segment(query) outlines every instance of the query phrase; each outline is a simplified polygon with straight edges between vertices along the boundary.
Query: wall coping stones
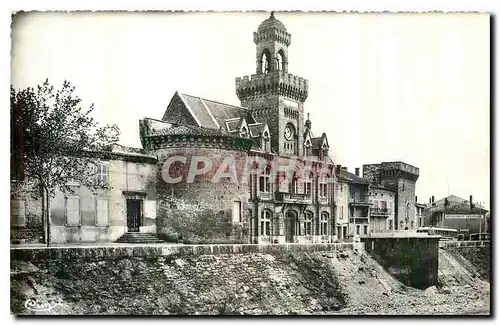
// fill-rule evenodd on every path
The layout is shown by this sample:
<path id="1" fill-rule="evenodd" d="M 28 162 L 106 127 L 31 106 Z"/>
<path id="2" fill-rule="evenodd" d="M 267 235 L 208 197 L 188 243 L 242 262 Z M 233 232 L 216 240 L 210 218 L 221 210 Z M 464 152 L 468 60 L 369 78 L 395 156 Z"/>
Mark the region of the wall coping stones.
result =
<path id="1" fill-rule="evenodd" d="M 19 247 L 11 248 L 10 253 L 11 261 L 16 260 L 30 261 L 39 260 L 62 260 L 75 259 L 94 260 L 139 257 L 153 257 L 166 256 L 199 255 L 239 254 L 260 253 L 270 254 L 289 251 L 296 252 L 320 252 L 354 250 L 364 250 L 364 243 L 339 243 L 317 244 L 291 244 L 229 244 L 207 245 L 132 245 L 108 246 L 64 247 Z"/>
<path id="2" fill-rule="evenodd" d="M 439 243 L 439 247 L 441 248 L 462 247 L 481 247 L 490 246 L 490 241 L 488 240 L 484 240 L 486 241 L 440 241 Z"/>

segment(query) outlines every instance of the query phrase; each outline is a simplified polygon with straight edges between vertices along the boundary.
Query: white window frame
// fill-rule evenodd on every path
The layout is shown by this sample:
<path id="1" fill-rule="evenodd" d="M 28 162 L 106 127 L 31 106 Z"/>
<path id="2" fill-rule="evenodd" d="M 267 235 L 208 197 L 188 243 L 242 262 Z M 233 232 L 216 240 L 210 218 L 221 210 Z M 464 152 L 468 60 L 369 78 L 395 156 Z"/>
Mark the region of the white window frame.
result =
<path id="1" fill-rule="evenodd" d="M 263 236 L 270 236 L 271 234 L 271 228 L 272 212 L 266 209 L 261 211 L 260 220 L 260 235 Z"/>
<path id="2" fill-rule="evenodd" d="M 269 193 L 270 191 L 270 176 L 269 172 L 266 168 L 262 173 L 259 178 L 259 192 L 264 193 Z"/>
<path id="3" fill-rule="evenodd" d="M 233 223 L 241 223 L 242 215 L 241 217 L 242 211 L 242 203 L 240 200 L 236 200 L 232 202 L 234 203 L 233 204 L 232 219 Z"/>

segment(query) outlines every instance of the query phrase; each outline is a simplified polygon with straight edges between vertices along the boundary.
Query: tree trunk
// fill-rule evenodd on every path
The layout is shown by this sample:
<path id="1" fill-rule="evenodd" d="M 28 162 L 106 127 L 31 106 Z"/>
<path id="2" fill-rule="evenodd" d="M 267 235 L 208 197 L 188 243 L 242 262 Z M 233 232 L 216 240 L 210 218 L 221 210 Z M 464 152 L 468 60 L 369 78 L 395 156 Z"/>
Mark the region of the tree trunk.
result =
<path id="1" fill-rule="evenodd" d="M 41 190 L 41 196 L 42 200 L 41 215 L 43 231 L 42 237 L 43 235 L 42 241 L 43 243 L 47 243 L 47 230 L 45 212 L 46 214 L 45 205 L 45 191 L 42 187 Z"/>
<path id="2" fill-rule="evenodd" d="M 46 199 L 47 197 L 46 205 L 47 215 L 46 213 L 47 219 L 46 217 L 47 223 L 47 241 L 46 239 L 47 246 L 48 248 L 51 244 L 51 223 L 50 204 L 50 196 L 48 190 L 46 190 Z"/>

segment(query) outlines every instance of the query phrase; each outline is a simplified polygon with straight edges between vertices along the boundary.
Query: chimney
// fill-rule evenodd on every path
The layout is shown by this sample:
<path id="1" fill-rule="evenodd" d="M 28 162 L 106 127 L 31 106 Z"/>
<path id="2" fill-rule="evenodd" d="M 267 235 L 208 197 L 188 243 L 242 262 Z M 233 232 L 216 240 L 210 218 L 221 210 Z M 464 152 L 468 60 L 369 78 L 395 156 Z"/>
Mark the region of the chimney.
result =
<path id="1" fill-rule="evenodd" d="M 432 203 L 434 203 L 434 194 L 432 197 Z"/>
<path id="2" fill-rule="evenodd" d="M 345 166 L 341 167 L 342 170 L 347 171 L 348 171 L 347 167 L 343 167 Z"/>
<path id="3" fill-rule="evenodd" d="M 355 168 L 355 175 L 359 177 L 359 168 Z"/>
<path id="4" fill-rule="evenodd" d="M 341 165 L 337 165 L 335 166 L 336 168 L 336 175 L 340 175 L 340 173 Z"/>
<path id="5" fill-rule="evenodd" d="M 417 197 L 416 195 L 415 197 L 415 203 L 417 203 L 418 202 Z"/>
<path id="6" fill-rule="evenodd" d="M 474 206 L 473 203 L 472 199 L 473 201 L 473 197 L 474 196 L 470 195 L 470 200 L 469 198 L 470 204 L 470 205 L 471 210 Z"/>
<path id="7" fill-rule="evenodd" d="M 432 203 L 431 198 L 429 198 L 429 203 Z"/>

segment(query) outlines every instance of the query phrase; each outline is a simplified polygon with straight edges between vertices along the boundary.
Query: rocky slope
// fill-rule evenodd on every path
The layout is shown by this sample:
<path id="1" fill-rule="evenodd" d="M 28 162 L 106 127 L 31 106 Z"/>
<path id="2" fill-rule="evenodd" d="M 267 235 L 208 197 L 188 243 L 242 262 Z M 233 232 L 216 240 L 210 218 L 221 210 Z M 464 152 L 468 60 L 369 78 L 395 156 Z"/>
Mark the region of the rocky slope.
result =
<path id="1" fill-rule="evenodd" d="M 431 287 L 424 291 L 406 287 L 394 279 L 365 253 L 356 251 L 330 252 L 293 252 L 266 254 L 240 254 L 160 257 L 154 258 L 128 258 L 112 260 L 75 261 L 63 262 L 58 260 L 34 263 L 14 261 L 11 265 L 11 311 L 16 314 L 124 314 L 128 315 L 209 314 L 426 314 L 481 314 L 489 312 L 489 284 L 481 279 L 478 272 L 473 272 L 456 259 L 450 252 L 440 250 L 440 288 Z M 43 305 L 50 311 L 34 311 L 29 309 L 39 309 Z"/>

